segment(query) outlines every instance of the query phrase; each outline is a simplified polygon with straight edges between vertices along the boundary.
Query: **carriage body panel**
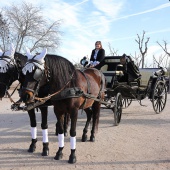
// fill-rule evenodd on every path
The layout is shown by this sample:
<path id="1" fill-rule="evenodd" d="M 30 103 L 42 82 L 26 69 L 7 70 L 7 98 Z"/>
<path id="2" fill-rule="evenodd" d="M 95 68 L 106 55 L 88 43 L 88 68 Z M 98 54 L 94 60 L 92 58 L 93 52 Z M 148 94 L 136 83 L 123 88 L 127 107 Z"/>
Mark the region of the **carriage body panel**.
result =
<path id="1" fill-rule="evenodd" d="M 169 79 L 166 78 L 168 74 L 167 73 L 163 68 L 149 68 L 139 69 L 140 75 L 138 78 L 130 79 L 131 77 L 130 73 L 134 74 L 132 73 L 134 72 L 129 72 L 129 74 L 127 70 L 121 70 L 121 65 L 120 60 L 121 56 L 106 56 L 103 62 L 103 64 L 101 68 L 102 71 L 105 76 L 107 89 L 106 94 L 106 100 L 108 101 L 109 99 L 113 100 L 112 98 L 117 95 L 116 94 L 120 93 L 125 101 L 126 99 L 135 100 L 139 100 L 140 102 L 147 97 L 150 99 L 153 104 L 153 107 L 156 113 L 157 113 L 161 112 L 164 108 L 166 103 L 167 94 L 167 90 L 169 88 L 165 86 L 170 83 L 165 82 Z M 129 60 L 126 65 L 131 62 L 133 66 L 132 60 Z M 123 67 L 127 69 L 129 68 L 125 67 Z"/>

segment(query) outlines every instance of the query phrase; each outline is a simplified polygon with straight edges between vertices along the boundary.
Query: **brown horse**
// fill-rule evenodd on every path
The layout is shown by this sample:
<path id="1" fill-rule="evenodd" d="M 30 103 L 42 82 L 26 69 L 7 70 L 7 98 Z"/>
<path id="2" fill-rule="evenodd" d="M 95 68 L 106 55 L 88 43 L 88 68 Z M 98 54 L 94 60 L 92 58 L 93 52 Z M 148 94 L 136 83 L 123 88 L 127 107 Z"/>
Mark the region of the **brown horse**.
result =
<path id="1" fill-rule="evenodd" d="M 72 63 L 66 59 L 60 56 L 52 55 L 46 55 L 46 50 L 39 55 L 32 57 L 30 53 L 29 59 L 22 71 L 25 76 L 25 81 L 23 85 L 23 89 L 21 95 L 22 100 L 28 105 L 35 102 L 36 96 L 39 88 L 48 82 L 50 86 L 50 94 L 57 94 L 50 98 L 54 107 L 54 112 L 57 118 L 59 126 L 59 132 L 58 136 L 59 148 L 54 159 L 58 160 L 62 159 L 63 155 L 62 151 L 64 147 L 64 130 L 63 125 L 64 113 L 68 113 L 71 119 L 70 134 L 70 140 L 71 152 L 68 163 L 76 163 L 76 156 L 75 152 L 76 148 L 76 126 L 78 114 L 78 109 L 84 109 L 87 115 L 87 121 L 85 127 L 83 131 L 82 141 L 86 141 L 87 137 L 86 133 L 91 119 L 93 117 L 91 134 L 90 141 L 95 141 L 95 133 L 98 126 L 99 121 L 100 107 L 100 103 L 84 96 L 85 93 L 88 93 L 94 97 L 103 99 L 104 95 L 105 79 L 103 74 L 99 70 L 95 69 L 87 69 L 83 71 L 76 70 Z"/>

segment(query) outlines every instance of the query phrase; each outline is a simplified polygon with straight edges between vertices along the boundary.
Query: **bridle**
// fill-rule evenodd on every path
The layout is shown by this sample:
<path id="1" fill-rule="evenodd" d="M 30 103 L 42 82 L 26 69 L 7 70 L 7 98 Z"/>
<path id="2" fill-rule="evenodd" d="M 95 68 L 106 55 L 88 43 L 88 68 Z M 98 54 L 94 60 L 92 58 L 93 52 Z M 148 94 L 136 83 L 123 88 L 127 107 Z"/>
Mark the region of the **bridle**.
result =
<path id="1" fill-rule="evenodd" d="M 18 79 L 19 75 L 19 72 L 18 67 L 14 59 L 11 59 L 10 57 L 3 55 L 6 53 L 4 52 L 0 58 L 0 62 L 2 60 L 6 62 L 7 62 L 8 68 L 9 69 L 5 72 L 9 75 L 10 75 L 10 78 L 7 84 L 3 82 L 0 82 L 0 84 L 4 85 L 5 87 L 6 85 L 6 91 L 10 86 L 12 81 L 16 79 L 15 78 Z M 15 77 L 12 73 L 14 73 L 15 69 L 17 70 L 17 74 Z M 8 60 L 9 59 L 11 60 Z M 17 78 L 16 77 L 17 75 Z"/>
<path id="2" fill-rule="evenodd" d="M 34 89 L 26 88 L 28 87 L 23 87 L 23 89 L 29 91 L 33 93 L 33 100 L 37 100 L 42 102 L 45 101 L 49 100 L 52 97 L 56 95 L 65 89 L 69 84 L 72 80 L 74 76 L 75 72 L 74 70 L 71 76 L 70 74 L 70 78 L 65 84 L 62 88 L 52 94 L 50 94 L 47 96 L 42 98 L 36 97 L 36 95 L 38 92 L 40 85 L 40 83 L 42 79 L 42 78 L 44 74 L 47 82 L 49 81 L 50 74 L 49 76 L 50 73 L 48 68 L 44 63 L 44 69 L 40 71 L 42 71 L 42 73 L 39 78 L 40 79 L 35 80 L 38 82 L 37 83 Z M 37 62 L 37 60 L 29 60 L 29 63 L 33 62 Z M 36 72 L 36 69 L 34 74 L 34 76 Z M 35 76 L 34 77 L 33 75 L 34 79 L 35 79 Z M 40 64 L 42 64 L 41 61 Z"/>
<path id="3" fill-rule="evenodd" d="M 22 90 L 26 90 L 33 93 L 33 100 L 35 97 L 35 95 L 37 95 L 40 85 L 40 81 L 41 82 L 44 75 L 46 75 L 45 72 L 45 68 L 43 69 L 39 68 L 36 66 L 35 65 L 34 63 L 37 63 L 41 65 L 45 64 L 40 61 L 34 59 L 35 55 L 32 59 L 28 60 L 25 66 L 24 67 L 29 64 L 31 63 L 34 64 L 35 68 L 36 67 L 34 74 L 33 77 L 36 82 L 36 84 L 34 88 L 35 89 L 31 89 L 27 87 L 22 87 Z"/>

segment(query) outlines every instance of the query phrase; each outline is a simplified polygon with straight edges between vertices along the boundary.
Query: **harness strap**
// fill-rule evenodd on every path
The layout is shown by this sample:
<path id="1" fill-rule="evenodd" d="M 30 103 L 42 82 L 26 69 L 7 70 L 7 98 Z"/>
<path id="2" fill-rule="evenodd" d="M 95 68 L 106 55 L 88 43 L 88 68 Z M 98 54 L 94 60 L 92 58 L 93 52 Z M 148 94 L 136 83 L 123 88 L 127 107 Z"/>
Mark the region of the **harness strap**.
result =
<path id="1" fill-rule="evenodd" d="M 91 85 L 88 78 L 84 72 L 84 68 L 83 70 L 79 70 L 85 78 L 87 82 L 87 93 L 90 94 L 92 93 L 89 91 L 91 91 L 90 88 Z M 81 106 L 79 107 L 83 109 L 82 110 L 81 114 L 82 114 L 84 107 L 87 101 L 87 98 L 85 98 L 85 99 Z"/>
<path id="2" fill-rule="evenodd" d="M 85 93 L 83 93 L 83 95 L 84 97 L 89 99 L 93 99 L 93 100 L 105 105 L 115 106 L 114 105 L 116 104 L 112 103 L 109 103 L 95 97 L 95 96 Z"/>
<path id="3" fill-rule="evenodd" d="M 15 103 L 13 99 L 12 100 L 11 96 L 7 90 L 6 93 L 11 102 L 11 103 Z"/>
<path id="4" fill-rule="evenodd" d="M 11 96 L 14 94 L 14 93 L 19 85 L 21 84 L 19 83 L 15 88 L 11 94 L 11 95 L 9 93 L 7 89 L 6 93 L 7 95 L 11 102 L 11 103 L 15 103 Z"/>
<path id="5" fill-rule="evenodd" d="M 101 76 L 101 83 L 100 90 L 98 96 L 100 99 L 101 97 L 101 93 L 106 90 L 104 90 L 105 86 L 103 85 L 105 85 L 104 81 L 105 83 L 105 78 L 101 70 L 97 70 L 100 72 Z"/>
<path id="6" fill-rule="evenodd" d="M 79 70 L 85 78 L 87 82 L 87 93 L 90 94 L 91 94 L 91 85 L 88 78 L 84 72 L 84 70 Z"/>
<path id="7" fill-rule="evenodd" d="M 75 71 L 74 71 L 71 76 L 71 79 L 58 91 L 48 96 L 42 98 L 36 97 L 35 98 L 36 100 L 41 101 L 46 100 L 46 101 L 50 99 L 52 97 L 56 95 L 65 89 L 65 88 L 71 81 L 74 75 Z"/>
<path id="8" fill-rule="evenodd" d="M 10 96 L 12 96 L 18 87 L 21 83 L 19 83 L 15 88 L 11 94 Z"/>

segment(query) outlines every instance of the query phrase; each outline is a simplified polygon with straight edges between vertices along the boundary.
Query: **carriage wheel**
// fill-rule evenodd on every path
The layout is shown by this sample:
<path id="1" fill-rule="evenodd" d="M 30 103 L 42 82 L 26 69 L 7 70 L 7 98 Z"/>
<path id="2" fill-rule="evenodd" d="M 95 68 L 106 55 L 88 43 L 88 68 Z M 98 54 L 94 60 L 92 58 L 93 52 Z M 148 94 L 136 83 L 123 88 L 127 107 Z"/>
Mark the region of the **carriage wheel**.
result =
<path id="1" fill-rule="evenodd" d="M 153 108 L 154 110 L 157 114 L 163 111 L 165 107 L 167 98 L 167 89 L 165 83 L 162 81 L 157 81 L 154 88 L 153 92 L 152 101 Z"/>
<path id="2" fill-rule="evenodd" d="M 127 99 L 123 98 L 122 101 L 122 108 L 124 109 L 130 106 L 132 102 L 132 99 Z"/>
<path id="3" fill-rule="evenodd" d="M 115 100 L 114 113 L 114 125 L 116 126 L 120 123 L 122 112 L 122 97 L 120 93 L 117 93 Z"/>

